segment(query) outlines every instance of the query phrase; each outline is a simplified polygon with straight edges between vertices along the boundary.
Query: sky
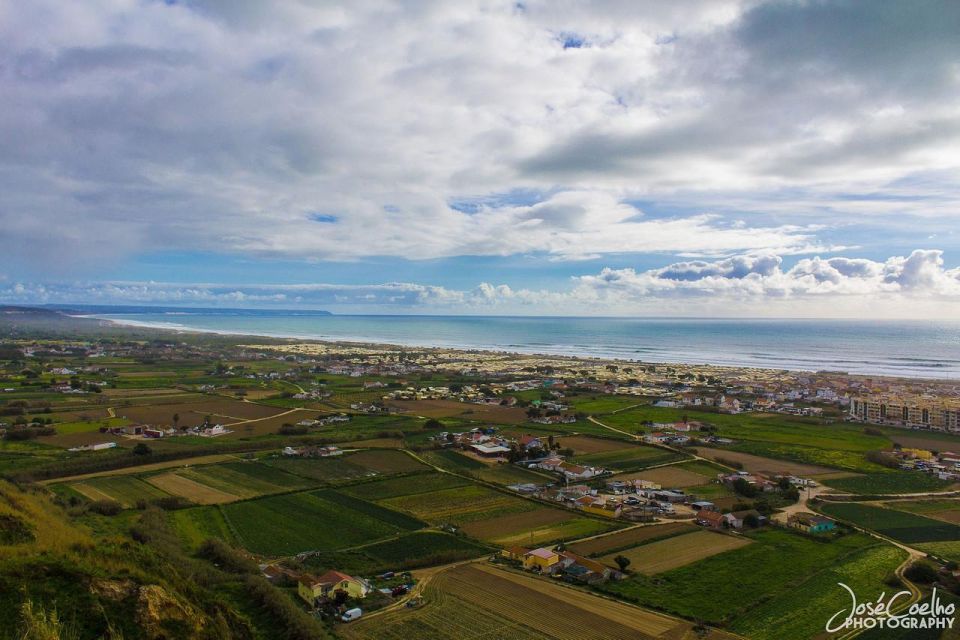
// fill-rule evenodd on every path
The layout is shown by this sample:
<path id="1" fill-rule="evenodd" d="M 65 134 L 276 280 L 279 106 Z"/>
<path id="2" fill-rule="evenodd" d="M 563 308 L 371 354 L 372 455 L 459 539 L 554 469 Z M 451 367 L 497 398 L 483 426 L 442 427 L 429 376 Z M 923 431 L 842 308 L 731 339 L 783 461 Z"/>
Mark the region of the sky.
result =
<path id="1" fill-rule="evenodd" d="M 960 304 L 960 4 L 952 0 L 790 1 L 426 1 L 91 0 L 82 2 L 0 0 L 0 304 L 112 304 L 308 308 L 354 313 L 911 318 L 956 317 Z"/>

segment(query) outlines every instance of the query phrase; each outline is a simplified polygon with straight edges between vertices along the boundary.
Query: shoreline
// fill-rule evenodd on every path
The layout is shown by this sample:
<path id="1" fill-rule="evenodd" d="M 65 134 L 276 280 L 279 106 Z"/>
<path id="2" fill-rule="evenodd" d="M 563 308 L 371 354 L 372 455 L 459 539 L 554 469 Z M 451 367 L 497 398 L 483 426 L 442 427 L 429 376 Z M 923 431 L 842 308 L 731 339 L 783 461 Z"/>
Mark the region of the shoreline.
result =
<path id="1" fill-rule="evenodd" d="M 326 337 L 312 334 L 276 333 L 261 331 L 246 331 L 192 327 L 173 322 L 160 322 L 119 319 L 90 314 L 78 315 L 68 317 L 88 319 L 119 327 L 145 329 L 176 333 L 213 335 L 240 338 L 265 338 L 296 343 L 307 343 L 354 348 L 374 348 L 380 350 L 413 349 L 535 358 L 552 358 L 582 362 L 605 363 L 626 363 L 634 365 L 669 366 L 695 368 L 707 368 L 731 372 L 773 372 L 790 375 L 843 376 L 849 378 L 881 378 L 892 381 L 899 380 L 913 384 L 927 381 L 939 384 L 951 384 L 960 383 L 960 377 L 940 377 L 887 373 L 846 371 L 825 365 L 820 369 L 780 366 L 749 365 L 702 361 L 696 362 L 685 360 L 645 360 L 598 354 L 574 354 L 562 351 L 554 352 L 540 350 L 500 349 L 490 346 L 481 346 L 409 342 L 394 342 L 358 337 Z"/>

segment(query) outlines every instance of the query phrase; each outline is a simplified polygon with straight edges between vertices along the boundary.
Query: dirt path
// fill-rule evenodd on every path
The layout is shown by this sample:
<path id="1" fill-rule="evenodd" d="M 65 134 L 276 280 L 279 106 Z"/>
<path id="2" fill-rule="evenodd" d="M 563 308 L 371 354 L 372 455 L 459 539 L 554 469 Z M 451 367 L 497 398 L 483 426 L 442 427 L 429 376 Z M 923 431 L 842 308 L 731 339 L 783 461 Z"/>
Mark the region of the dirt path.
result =
<path id="1" fill-rule="evenodd" d="M 233 426 L 258 422 L 273 419 L 303 410 L 302 408 L 294 408 L 284 412 L 260 418 L 248 419 L 243 419 L 225 426 Z M 213 415 L 220 415 L 218 414 L 210 414 Z"/>
<path id="2" fill-rule="evenodd" d="M 609 430 L 615 432 L 628 436 L 634 440 L 640 440 L 639 436 L 605 424 L 596 419 L 592 416 L 588 416 L 587 420 L 591 422 Z"/>

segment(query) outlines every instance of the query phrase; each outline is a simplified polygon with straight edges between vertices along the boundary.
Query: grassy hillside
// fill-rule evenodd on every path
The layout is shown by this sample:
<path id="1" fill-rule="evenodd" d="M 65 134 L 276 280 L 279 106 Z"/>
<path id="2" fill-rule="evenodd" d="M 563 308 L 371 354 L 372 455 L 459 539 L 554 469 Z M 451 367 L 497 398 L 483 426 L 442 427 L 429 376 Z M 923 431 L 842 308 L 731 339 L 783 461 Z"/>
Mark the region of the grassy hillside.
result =
<path id="1" fill-rule="evenodd" d="M 179 539 L 169 530 L 164 512 L 154 509 L 134 513 L 130 519 L 114 520 L 115 528 L 104 527 L 96 534 L 57 505 L 41 490 L 28 490 L 0 481 L 0 638 L 7 639 L 166 638 L 217 639 L 328 638 L 327 629 L 293 605 L 293 601 L 260 578 L 255 564 L 243 560 L 230 563 L 219 557 L 217 565 L 234 570 L 220 569 L 210 561 L 183 553 Z"/>

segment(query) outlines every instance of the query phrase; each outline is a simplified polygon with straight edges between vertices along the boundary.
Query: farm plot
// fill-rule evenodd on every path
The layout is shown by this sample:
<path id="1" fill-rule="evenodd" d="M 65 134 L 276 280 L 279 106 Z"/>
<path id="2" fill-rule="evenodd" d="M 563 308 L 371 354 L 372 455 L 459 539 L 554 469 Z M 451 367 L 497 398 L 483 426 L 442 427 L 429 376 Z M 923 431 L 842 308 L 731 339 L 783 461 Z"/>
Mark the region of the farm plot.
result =
<path id="1" fill-rule="evenodd" d="M 340 490 L 344 493 L 364 499 L 375 501 L 423 493 L 427 493 L 460 487 L 470 484 L 468 480 L 447 474 L 437 473 L 427 473 L 410 477 L 392 478 L 363 483 L 345 487 Z"/>
<path id="2" fill-rule="evenodd" d="M 155 487 L 169 494 L 179 496 L 201 505 L 209 505 L 226 503 L 235 501 L 241 498 L 239 495 L 214 488 L 196 481 L 177 472 L 170 472 L 148 477 L 146 481 Z"/>
<path id="3" fill-rule="evenodd" d="M 639 470 L 654 465 L 684 459 L 686 455 L 666 450 L 640 445 L 636 445 L 616 450 L 578 456 L 573 459 L 578 464 L 601 467 L 615 471 L 626 472 Z"/>
<path id="4" fill-rule="evenodd" d="M 433 566 L 481 556 L 491 551 L 489 548 L 463 538 L 436 531 L 416 531 L 396 538 L 364 547 L 360 551 L 375 562 L 378 570 L 407 570 L 427 566 Z"/>
<path id="5" fill-rule="evenodd" d="M 887 494 L 916 493 L 930 491 L 941 491 L 946 490 L 951 486 L 950 482 L 941 480 L 928 473 L 909 471 L 886 471 L 852 477 L 829 479 L 823 481 L 826 485 L 843 492 L 874 495 Z"/>
<path id="6" fill-rule="evenodd" d="M 688 523 L 678 522 L 646 526 L 641 526 L 575 543 L 568 546 L 569 550 L 580 555 L 594 557 L 633 547 L 641 544 L 682 534 L 698 531 L 697 527 Z"/>
<path id="7" fill-rule="evenodd" d="M 936 520 L 912 513 L 855 503 L 824 503 L 821 508 L 824 513 L 853 523 L 904 543 L 955 541 L 960 540 L 960 526 Z"/>
<path id="8" fill-rule="evenodd" d="M 489 466 L 476 459 L 468 457 L 453 450 L 446 449 L 444 450 L 426 452 L 423 457 L 431 463 L 441 468 L 451 471 L 460 473 L 484 470 Z"/>
<path id="9" fill-rule="evenodd" d="M 225 398 L 200 402 L 165 404 L 157 404 L 123 407 L 117 410 L 117 415 L 133 421 L 156 425 L 172 426 L 174 414 L 179 416 L 178 424 L 190 426 L 201 423 L 205 416 L 210 415 L 214 420 L 225 424 L 242 420 L 267 418 L 282 412 L 277 408 Z"/>
<path id="10" fill-rule="evenodd" d="M 619 598 L 691 618 L 697 618 L 716 624 L 728 624 L 765 602 L 774 601 L 792 602 L 794 589 L 824 571 L 831 571 L 847 562 L 855 562 L 863 549 L 885 545 L 864 535 L 854 534 L 824 542 L 791 532 L 769 529 L 750 534 L 753 543 L 734 550 L 709 557 L 698 562 L 652 576 L 636 573 L 628 579 L 601 585 L 600 589 Z M 887 577 L 884 573 L 876 578 L 878 582 Z M 737 575 L 737 580 L 731 580 L 730 575 Z M 839 605 L 830 611 L 840 610 Z"/>
<path id="11" fill-rule="evenodd" d="M 940 520 L 956 524 L 960 524 L 960 500 L 944 500 L 911 500 L 895 501 L 884 503 L 884 507 L 923 515 Z"/>
<path id="12" fill-rule="evenodd" d="M 555 481 L 555 477 L 541 474 L 516 465 L 508 464 L 497 464 L 486 469 L 473 472 L 471 475 L 479 479 L 496 484 L 507 485 L 528 483 L 541 484 L 545 482 L 551 482 Z"/>
<path id="13" fill-rule="evenodd" d="M 631 560 L 630 570 L 647 575 L 653 575 L 688 565 L 718 554 L 740 548 L 752 542 L 747 538 L 700 530 L 641 545 L 628 550 L 603 556 L 600 560 L 612 567 L 616 567 L 615 556 L 623 555 Z"/>
<path id="14" fill-rule="evenodd" d="M 412 415 L 430 418 L 439 418 L 462 417 L 495 424 L 519 424 L 525 422 L 527 418 L 525 410 L 521 408 L 510 408 L 497 405 L 479 405 L 447 400 L 420 400 L 418 401 L 395 401 L 387 402 L 387 406 L 392 407 Z"/>
<path id="15" fill-rule="evenodd" d="M 184 509 L 168 512 L 168 516 L 171 527 L 176 533 L 185 546 L 191 549 L 196 549 L 201 543 L 210 538 L 218 538 L 235 545 L 236 540 L 225 519 L 221 510 L 215 507 L 194 507 L 188 509 Z"/>
<path id="16" fill-rule="evenodd" d="M 696 447 L 697 455 L 714 460 L 725 460 L 741 464 L 743 469 L 752 473 L 762 473 L 772 475 L 782 474 L 795 475 L 806 477 L 829 473 L 835 470 L 826 467 L 789 461 L 779 460 L 731 450 L 702 447 Z"/>
<path id="17" fill-rule="evenodd" d="M 911 546 L 924 552 L 948 560 L 956 561 L 960 562 L 960 541 L 947 541 L 945 542 L 932 542 L 916 543 Z"/>
<path id="18" fill-rule="evenodd" d="M 829 615 L 849 605 L 849 595 L 837 583 L 843 583 L 849 587 L 865 602 L 875 602 L 882 592 L 891 595 L 891 588 L 884 581 L 906 557 L 906 552 L 890 545 L 878 545 L 858 552 L 819 573 L 792 590 L 788 597 L 771 599 L 752 607 L 733 621 L 732 630 L 754 640 L 780 640 L 784 638 L 820 638 Z"/>
<path id="19" fill-rule="evenodd" d="M 237 534 L 238 542 L 252 552 L 268 556 L 289 555 L 315 549 L 336 550 L 371 542 L 417 528 L 422 524 L 405 516 L 357 499 L 338 495 L 332 492 L 310 492 L 269 497 L 225 505 L 223 511 L 227 522 Z"/>
<path id="20" fill-rule="evenodd" d="M 419 518 L 433 524 L 453 524 L 461 526 L 473 522 L 503 515 L 535 510 L 541 507 L 535 503 L 475 485 L 380 500 L 380 504 L 393 509 L 410 513 Z"/>
<path id="21" fill-rule="evenodd" d="M 623 440 L 616 440 L 586 436 L 563 436 L 557 439 L 557 442 L 561 448 L 570 448 L 574 450 L 575 455 L 585 455 L 612 451 L 623 450 L 626 446 Z"/>
<path id="22" fill-rule="evenodd" d="M 72 489 L 93 500 L 114 500 L 126 508 L 134 507 L 139 500 L 151 500 L 159 498 L 168 497 L 170 494 L 133 476 L 118 476 L 93 479 L 68 485 Z"/>
<path id="23" fill-rule="evenodd" d="M 304 479 L 256 462 L 236 462 L 202 467 L 175 472 L 180 476 L 243 499 L 308 487 L 310 483 Z"/>
<path id="24" fill-rule="evenodd" d="M 615 523 L 580 516 L 571 511 L 537 506 L 533 511 L 503 515 L 476 521 L 464 525 L 462 529 L 467 535 L 501 546 L 511 546 L 521 544 L 533 546 L 566 539 L 573 539 L 602 533 L 616 527 Z"/>
<path id="25" fill-rule="evenodd" d="M 613 601 L 599 598 L 585 591 L 566 588 L 543 579 L 509 572 L 487 565 L 470 564 L 449 569 L 433 577 L 425 588 L 426 605 L 414 610 L 398 610 L 378 617 L 356 622 L 339 630 L 345 637 L 354 639 L 375 638 L 389 640 L 405 640 L 412 637 L 427 637 L 442 640 L 470 637 L 527 640 L 557 639 L 562 640 L 640 640 L 658 637 L 684 637 L 693 624 Z M 714 640 L 730 636 L 712 630 L 704 637 Z"/>
<path id="26" fill-rule="evenodd" d="M 351 455 L 349 459 L 353 463 L 380 474 L 390 474 L 405 473 L 426 470 L 426 466 L 409 455 L 400 451 L 388 450 L 364 450 Z"/>
<path id="27" fill-rule="evenodd" d="M 617 475 L 614 480 L 628 480 L 641 479 L 656 483 L 666 488 L 684 488 L 702 485 L 710 482 L 714 479 L 683 468 L 677 465 L 672 465 L 643 471 Z"/>
<path id="28" fill-rule="evenodd" d="M 263 459 L 264 463 L 288 473 L 319 482 L 323 484 L 330 484 L 334 485 L 351 482 L 376 475 L 375 473 L 365 467 L 353 463 L 350 455 L 337 457 L 309 459 L 280 457 Z"/>

